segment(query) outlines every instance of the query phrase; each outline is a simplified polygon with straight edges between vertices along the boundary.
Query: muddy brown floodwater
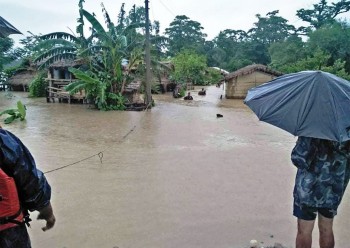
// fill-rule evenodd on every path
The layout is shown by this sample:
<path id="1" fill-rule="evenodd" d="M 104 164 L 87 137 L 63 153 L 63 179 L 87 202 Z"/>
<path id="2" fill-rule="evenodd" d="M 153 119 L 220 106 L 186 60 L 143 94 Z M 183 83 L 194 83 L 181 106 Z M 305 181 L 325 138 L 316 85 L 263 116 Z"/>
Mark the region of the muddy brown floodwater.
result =
<path id="1" fill-rule="evenodd" d="M 34 99 L 28 98 L 26 93 L 10 93 L 0 92 L 0 110 L 15 106 L 16 101 L 21 100 L 27 105 L 27 118 L 24 122 L 17 121 L 4 127 L 19 136 L 33 154 L 40 169 L 44 172 L 73 163 L 103 151 L 102 164 L 97 156 L 68 167 L 46 174 L 52 188 L 52 201 L 57 219 L 55 228 L 45 233 L 39 228 L 45 223 L 34 220 L 30 231 L 33 248 L 44 248 L 116 247 L 123 248 L 238 248 L 247 247 L 250 240 L 255 239 L 267 246 L 278 242 L 293 248 L 296 231 L 296 221 L 292 215 L 292 189 L 296 170 L 290 162 L 290 152 L 294 145 L 296 138 L 284 131 L 262 122 L 239 100 L 218 99 L 223 92 L 222 88 L 208 87 L 206 96 L 197 96 L 198 88 L 191 92 L 195 100 L 189 102 L 172 98 L 171 94 L 153 95 L 157 105 L 148 112 L 106 112 L 93 110 L 84 105 L 57 103 L 47 103 L 44 98 Z M 345 194 L 335 222 L 336 243 L 338 247 L 348 247 L 348 233 L 350 212 L 349 193 Z M 314 247 L 318 247 L 316 231 Z M 224 118 L 216 118 L 217 113 L 222 114 Z M 32 213 L 33 220 L 38 213 Z"/>

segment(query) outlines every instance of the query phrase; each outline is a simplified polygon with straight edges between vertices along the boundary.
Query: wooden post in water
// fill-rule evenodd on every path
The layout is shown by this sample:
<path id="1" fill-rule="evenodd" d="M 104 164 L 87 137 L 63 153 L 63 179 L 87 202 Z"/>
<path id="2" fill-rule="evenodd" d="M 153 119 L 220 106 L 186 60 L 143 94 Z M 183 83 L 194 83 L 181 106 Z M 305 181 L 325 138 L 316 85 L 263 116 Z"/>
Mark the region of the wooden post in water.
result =
<path id="1" fill-rule="evenodd" d="M 151 108 L 152 101 L 151 88 L 151 76 L 150 65 L 151 67 L 150 60 L 150 41 L 149 24 L 150 26 L 149 19 L 149 1 L 147 0 L 145 0 L 145 10 L 146 24 L 145 22 L 146 28 L 145 26 L 146 31 L 146 35 L 145 40 L 146 38 L 145 45 L 145 55 L 146 75 L 145 90 L 146 100 L 146 104 L 148 108 Z"/>

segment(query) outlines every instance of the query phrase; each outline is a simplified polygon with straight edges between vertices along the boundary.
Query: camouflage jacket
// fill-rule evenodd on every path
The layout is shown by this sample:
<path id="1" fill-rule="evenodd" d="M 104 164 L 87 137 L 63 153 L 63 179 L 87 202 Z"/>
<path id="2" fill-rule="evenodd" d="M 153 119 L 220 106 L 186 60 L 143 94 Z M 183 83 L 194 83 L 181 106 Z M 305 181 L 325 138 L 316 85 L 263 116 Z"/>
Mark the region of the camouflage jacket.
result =
<path id="1" fill-rule="evenodd" d="M 296 205 L 306 205 L 312 207 L 336 209 L 340 203 L 350 178 L 350 141 L 342 143 L 326 140 L 304 137 L 299 137 L 291 155 L 291 159 L 293 163 L 298 169 L 295 182 L 294 193 L 294 197 Z"/>

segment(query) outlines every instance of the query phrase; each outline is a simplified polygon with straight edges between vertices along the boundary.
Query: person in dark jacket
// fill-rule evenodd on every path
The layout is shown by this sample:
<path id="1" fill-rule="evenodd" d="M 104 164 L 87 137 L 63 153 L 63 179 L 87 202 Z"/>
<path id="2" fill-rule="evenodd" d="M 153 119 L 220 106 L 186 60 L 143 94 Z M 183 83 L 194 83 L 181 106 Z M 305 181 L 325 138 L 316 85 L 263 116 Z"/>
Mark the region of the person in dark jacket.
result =
<path id="1" fill-rule="evenodd" d="M 9 176 L 14 178 L 18 194 L 19 201 L 23 212 L 34 211 L 39 211 L 38 219 L 42 219 L 46 221 L 46 225 L 41 229 L 44 231 L 51 229 L 54 225 L 56 221 L 50 201 L 51 197 L 51 189 L 43 173 L 36 168 L 35 162 L 31 154 L 24 144 L 15 135 L 10 132 L 5 130 L 0 127 L 0 168 Z M 22 223 L 13 225 L 10 227 L 0 231 L 0 248 L 26 248 L 31 247 L 31 243 L 25 224 L 26 220 Z M 0 226 L 6 224 L 2 223 Z"/>
<path id="2" fill-rule="evenodd" d="M 184 100 L 193 100 L 193 97 L 192 97 L 190 92 L 188 92 L 188 95 L 184 97 Z"/>
<path id="3" fill-rule="evenodd" d="M 319 238 L 320 248 L 333 248 L 335 244 L 333 230 L 333 217 L 337 214 L 337 210 L 349 181 L 350 175 L 350 141 L 340 143 L 333 141 L 321 139 L 304 137 L 299 137 L 297 143 L 292 152 L 291 159 L 294 165 L 298 168 L 295 182 L 294 193 L 294 209 L 293 213 L 298 219 L 298 230 L 296 240 L 296 248 L 311 248 L 312 242 L 312 232 L 316 217 L 318 215 Z"/>
<path id="4" fill-rule="evenodd" d="M 206 95 L 206 91 L 203 87 L 202 90 L 198 92 L 198 95 Z"/>

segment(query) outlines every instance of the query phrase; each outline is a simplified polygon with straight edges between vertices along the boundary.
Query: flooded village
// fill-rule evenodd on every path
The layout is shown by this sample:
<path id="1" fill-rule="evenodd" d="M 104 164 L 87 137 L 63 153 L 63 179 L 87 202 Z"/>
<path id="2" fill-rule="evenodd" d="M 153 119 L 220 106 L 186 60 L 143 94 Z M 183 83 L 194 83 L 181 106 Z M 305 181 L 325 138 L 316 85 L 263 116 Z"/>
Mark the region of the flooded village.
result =
<path id="1" fill-rule="evenodd" d="M 146 0 L 142 6 L 107 1 L 90 9 L 92 2 L 88 0 L 76 0 L 74 4 L 62 2 L 60 19 L 55 21 L 53 13 L 46 21 L 53 24 L 48 33 L 28 31 L 25 38 L 16 41 L 10 38 L 30 29 L 15 13 L 6 17 L 16 28 L 0 15 L 0 156 L 0 175 L 13 180 L 18 206 L 24 206 L 17 217 L 4 216 L 1 191 L 0 200 L 0 222 L 0 247 L 9 240 L 8 229 L 27 228 L 17 223 L 9 223 L 7 218 L 20 218 L 29 208 L 31 220 L 26 238 L 33 248 L 96 248 L 298 248 L 304 223 L 314 223 L 303 215 L 308 204 L 297 205 L 298 190 L 302 189 L 304 195 L 315 192 L 319 184 L 329 188 L 315 197 L 317 202 L 337 191 L 340 195 L 338 215 L 332 222 L 336 247 L 349 247 L 348 234 L 350 211 L 350 192 L 345 190 L 350 173 L 344 173 L 349 167 L 349 156 L 337 157 L 330 154 L 350 147 L 350 83 L 350 60 L 349 49 L 350 23 L 342 15 L 349 14 L 350 2 L 328 3 L 322 0 L 294 7 L 296 15 L 305 25 L 290 24 L 278 10 L 257 14 L 251 28 L 233 29 L 233 23 L 238 23 L 235 5 L 229 14 L 222 14 L 230 28 L 215 27 L 217 34 L 209 39 L 200 23 L 185 15 L 177 15 L 165 29 L 154 17 L 153 6 Z M 32 168 L 29 173 L 43 186 L 46 178 L 51 187 L 51 200 L 48 186 L 36 188 L 40 198 L 47 197 L 46 206 L 26 206 L 24 185 L 29 184 L 14 171 L 26 163 L 5 161 L 11 153 L 1 152 L 4 148 L 11 150 L 12 143 L 6 143 L 6 129 L 16 135 L 29 150 L 43 176 Z M 306 235 L 311 248 L 318 247 L 326 234 L 320 214 L 313 230 Z M 344 165 L 343 176 L 344 190 L 339 190 L 341 184 L 321 175 L 340 168 L 339 164 Z M 53 30 L 55 24 L 72 17 L 68 10 L 75 8 L 74 27 L 69 27 L 69 32 Z M 30 10 L 40 16 L 48 10 L 13 5 L 8 2 L 8 8 L 18 13 Z M 298 136 L 310 140 L 307 154 L 299 159 L 295 143 L 303 144 Z M 302 180 L 297 179 L 308 173 L 321 177 Z M 295 0 L 284 3 L 276 9 L 294 5 Z M 107 8 L 111 6 L 120 8 L 117 15 Z M 38 0 L 53 11 L 59 11 L 48 3 Z M 51 204 L 54 212 L 41 214 Z M 17 167 L 8 174 L 8 165 Z M 321 141 L 312 147 L 313 139 Z M 329 158 L 335 165 L 324 161 Z M 297 154 L 293 161 L 292 150 Z"/>

